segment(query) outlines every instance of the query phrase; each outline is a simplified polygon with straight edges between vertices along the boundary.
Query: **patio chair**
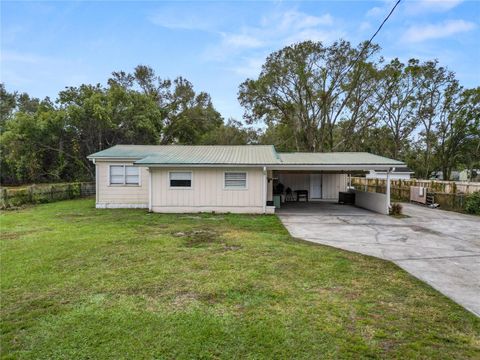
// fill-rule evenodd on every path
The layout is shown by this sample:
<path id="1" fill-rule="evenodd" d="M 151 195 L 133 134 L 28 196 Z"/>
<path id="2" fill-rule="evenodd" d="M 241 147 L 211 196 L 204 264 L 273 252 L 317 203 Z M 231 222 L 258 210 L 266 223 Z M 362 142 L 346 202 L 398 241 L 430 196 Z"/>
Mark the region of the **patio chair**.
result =
<path id="1" fill-rule="evenodd" d="M 285 202 L 291 201 L 295 201 L 295 199 L 291 188 L 289 186 L 285 191 L 286 195 L 285 200 Z"/>

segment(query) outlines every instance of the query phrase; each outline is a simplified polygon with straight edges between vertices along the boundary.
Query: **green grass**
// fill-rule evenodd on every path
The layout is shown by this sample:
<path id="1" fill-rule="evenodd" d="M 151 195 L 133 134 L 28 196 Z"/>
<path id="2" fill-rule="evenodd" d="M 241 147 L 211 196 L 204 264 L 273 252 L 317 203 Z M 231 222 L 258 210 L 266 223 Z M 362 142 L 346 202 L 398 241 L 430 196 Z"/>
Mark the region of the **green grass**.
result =
<path id="1" fill-rule="evenodd" d="M 58 202 L 1 213 L 1 353 L 4 358 L 48 359 L 155 358 L 306 358 L 478 358 L 480 354 L 480 320 L 434 290 L 388 262 L 323 246 L 318 246 L 292 239 L 275 216 L 227 215 L 172 215 L 150 214 L 142 210 L 96 210 L 91 199 Z"/>

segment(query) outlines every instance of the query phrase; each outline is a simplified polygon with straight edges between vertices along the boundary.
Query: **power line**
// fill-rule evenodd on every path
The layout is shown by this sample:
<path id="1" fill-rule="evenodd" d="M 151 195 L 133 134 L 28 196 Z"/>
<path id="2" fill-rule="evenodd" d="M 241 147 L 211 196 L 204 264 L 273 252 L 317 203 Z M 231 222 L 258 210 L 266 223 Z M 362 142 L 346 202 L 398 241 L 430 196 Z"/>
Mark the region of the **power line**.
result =
<path id="1" fill-rule="evenodd" d="M 343 80 L 343 76 L 344 76 L 350 71 L 353 66 L 355 66 L 362 56 L 364 52 L 371 44 L 373 40 L 380 31 L 391 16 L 399 4 L 400 4 L 401 0 L 398 0 L 392 8 L 386 17 L 375 32 L 367 42 L 364 47 L 360 52 L 357 57 L 347 69 L 340 79 L 340 81 Z"/>

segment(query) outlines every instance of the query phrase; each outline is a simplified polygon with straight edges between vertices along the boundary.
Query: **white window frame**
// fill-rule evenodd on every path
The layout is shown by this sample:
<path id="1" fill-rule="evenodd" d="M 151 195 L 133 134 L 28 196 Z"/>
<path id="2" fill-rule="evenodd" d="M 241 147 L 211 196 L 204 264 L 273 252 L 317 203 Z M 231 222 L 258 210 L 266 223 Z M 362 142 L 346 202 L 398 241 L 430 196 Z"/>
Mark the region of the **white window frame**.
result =
<path id="1" fill-rule="evenodd" d="M 120 163 L 118 164 L 109 164 L 108 172 L 109 186 L 116 187 L 137 187 L 141 186 L 141 168 L 133 165 L 131 164 L 126 164 Z M 122 166 L 123 168 L 123 183 L 112 183 L 111 180 L 111 167 L 117 167 Z M 134 167 L 138 169 L 138 183 L 126 183 L 126 167 Z"/>
<path id="2" fill-rule="evenodd" d="M 223 176 L 223 189 L 225 190 L 232 191 L 241 191 L 248 190 L 248 171 L 240 170 L 231 170 L 227 171 L 224 171 Z M 228 173 L 245 173 L 245 187 L 227 187 L 226 184 L 226 174 Z"/>
<path id="3" fill-rule="evenodd" d="M 168 171 L 168 175 L 167 180 L 168 184 L 168 188 L 172 190 L 189 190 L 193 189 L 194 180 L 193 171 L 183 170 L 171 170 L 173 171 Z M 171 174 L 174 173 L 190 173 L 190 182 L 191 180 L 190 186 L 171 186 Z"/>

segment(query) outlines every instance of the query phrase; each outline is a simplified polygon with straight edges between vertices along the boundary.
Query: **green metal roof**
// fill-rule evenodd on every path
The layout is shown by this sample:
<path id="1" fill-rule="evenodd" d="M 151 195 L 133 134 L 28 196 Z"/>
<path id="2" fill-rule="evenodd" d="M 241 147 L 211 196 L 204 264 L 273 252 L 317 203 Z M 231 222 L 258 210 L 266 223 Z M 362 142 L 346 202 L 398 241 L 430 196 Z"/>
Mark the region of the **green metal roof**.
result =
<path id="1" fill-rule="evenodd" d="M 299 165 L 404 165 L 403 162 L 365 152 L 342 152 L 320 153 L 312 153 L 297 152 L 293 153 L 278 153 L 282 164 Z"/>
<path id="2" fill-rule="evenodd" d="M 300 165 L 315 165 L 319 166 L 340 165 L 367 165 L 394 166 L 405 165 L 399 161 L 364 152 L 309 153 L 300 152 L 292 153 L 277 153 L 273 145 L 143 145 L 117 145 L 88 156 L 89 159 L 131 159 L 140 165 L 273 165 L 277 166 Z"/>
<path id="3" fill-rule="evenodd" d="M 134 145 L 118 145 L 88 156 L 91 158 L 128 158 L 137 159 L 136 164 L 199 164 L 253 165 L 258 165 L 277 164 L 279 160 L 274 147 L 270 145 L 240 145 L 236 146 L 210 145 L 154 145 L 150 146 Z"/>

